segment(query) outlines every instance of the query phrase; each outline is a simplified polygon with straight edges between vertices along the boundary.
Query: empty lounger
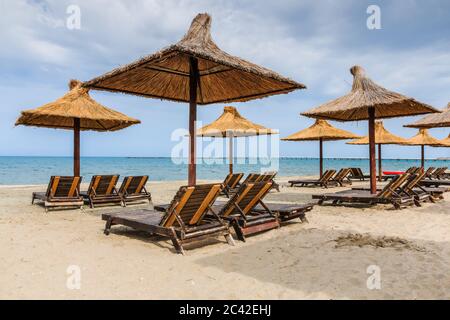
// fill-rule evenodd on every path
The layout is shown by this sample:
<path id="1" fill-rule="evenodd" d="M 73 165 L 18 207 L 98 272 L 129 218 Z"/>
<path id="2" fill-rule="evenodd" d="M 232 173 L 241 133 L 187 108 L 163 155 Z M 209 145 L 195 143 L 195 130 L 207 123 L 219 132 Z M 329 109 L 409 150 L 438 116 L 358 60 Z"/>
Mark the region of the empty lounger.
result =
<path id="1" fill-rule="evenodd" d="M 229 173 L 224 180 L 222 184 L 223 184 L 223 188 L 221 194 L 223 194 L 229 197 L 236 191 L 239 186 L 239 183 L 244 174 L 242 173 Z"/>
<path id="2" fill-rule="evenodd" d="M 124 225 L 139 230 L 169 238 L 172 242 L 177 252 L 184 254 L 183 244 L 202 239 L 220 235 L 224 236 L 230 245 L 235 245 L 229 231 L 229 224 L 218 216 L 211 208 L 212 205 L 218 196 L 221 190 L 221 184 L 203 184 L 205 185 L 186 186 L 180 187 L 173 200 L 162 216 L 159 211 L 144 209 L 120 212 L 116 213 L 103 214 L 102 219 L 106 221 L 105 230 L 105 234 L 108 235 L 112 226 L 117 225 Z"/>
<path id="3" fill-rule="evenodd" d="M 49 208 L 60 207 L 77 207 L 82 208 L 84 203 L 83 198 L 79 193 L 79 189 L 82 177 L 74 176 L 52 176 L 48 185 L 46 192 L 33 192 L 32 197 L 32 205 L 35 200 L 40 200 L 44 202 L 45 211 L 47 212 Z"/>
<path id="4" fill-rule="evenodd" d="M 120 187 L 118 192 L 122 199 L 124 206 L 128 203 L 132 202 L 145 200 L 151 202 L 152 200 L 150 192 L 148 192 L 145 186 L 148 180 L 148 176 L 146 175 L 144 176 L 129 176 L 125 177 Z"/>
<path id="5" fill-rule="evenodd" d="M 264 204 L 263 199 L 265 197 L 272 187 L 272 181 L 267 182 L 255 182 L 242 184 L 238 191 L 233 196 L 229 201 L 222 205 L 214 205 L 213 210 L 217 212 L 220 217 L 231 222 L 232 225 L 239 240 L 244 241 L 246 236 L 268 230 L 280 227 L 280 224 L 277 216 Z M 259 203 L 261 205 L 267 210 L 263 213 L 257 212 L 253 212 L 253 210 Z"/>
<path id="6" fill-rule="evenodd" d="M 88 202 L 92 209 L 97 204 L 123 204 L 122 198 L 119 194 L 116 188 L 116 185 L 119 179 L 119 175 L 94 175 L 91 180 L 87 192 L 80 193 Z"/>
<path id="7" fill-rule="evenodd" d="M 330 184 L 331 179 L 336 172 L 335 170 L 326 170 L 323 174 L 319 179 L 306 179 L 292 180 L 288 181 L 292 187 L 297 185 L 301 187 L 304 187 L 312 185 L 313 186 L 319 186 L 327 188 Z"/>
<path id="8" fill-rule="evenodd" d="M 406 173 L 401 175 L 397 178 L 390 181 L 382 190 L 375 194 L 371 194 L 369 190 L 348 190 L 334 193 L 320 194 L 312 195 L 312 199 L 319 199 L 319 205 L 326 201 L 332 201 L 334 205 L 341 203 L 353 203 L 376 204 L 380 203 L 387 204 L 392 204 L 398 210 L 403 204 L 413 204 L 415 199 L 411 196 L 404 196 L 399 194 L 396 190 L 406 182 L 410 174 Z"/>

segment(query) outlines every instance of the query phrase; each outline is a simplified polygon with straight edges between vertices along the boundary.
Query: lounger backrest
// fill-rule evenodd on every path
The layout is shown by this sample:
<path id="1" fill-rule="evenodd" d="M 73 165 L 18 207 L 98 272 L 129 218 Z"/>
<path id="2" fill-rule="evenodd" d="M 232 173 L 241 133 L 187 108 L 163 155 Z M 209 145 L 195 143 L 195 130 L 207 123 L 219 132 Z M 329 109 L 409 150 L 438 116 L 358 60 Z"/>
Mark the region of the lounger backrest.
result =
<path id="1" fill-rule="evenodd" d="M 200 224 L 203 218 L 208 211 L 210 206 L 212 205 L 217 198 L 222 188 L 221 184 L 201 184 L 203 185 L 188 186 L 184 186 L 179 189 L 162 220 L 160 225 L 164 227 L 180 226 L 178 219 L 181 220 L 182 224 L 186 226 L 194 226 Z"/>
<path id="2" fill-rule="evenodd" d="M 322 182 L 326 182 L 330 180 L 336 172 L 336 170 L 328 170 L 321 176 L 323 177 L 320 177 L 319 181 Z"/>
<path id="3" fill-rule="evenodd" d="M 257 181 L 255 182 L 267 182 L 272 181 L 275 177 L 277 173 L 278 172 L 266 172 L 262 174 L 261 175 Z"/>
<path id="4" fill-rule="evenodd" d="M 348 168 L 341 168 L 336 174 L 333 179 L 337 181 L 341 181 L 350 173 L 350 169 Z"/>
<path id="5" fill-rule="evenodd" d="M 407 180 L 407 181 L 403 187 L 403 189 L 408 191 L 411 190 L 416 187 L 421 180 L 425 177 L 425 173 L 423 172 L 416 174 L 410 176 Z"/>
<path id="6" fill-rule="evenodd" d="M 403 185 L 410 175 L 409 173 L 404 173 L 391 180 L 377 195 L 377 197 L 382 198 L 388 198 L 392 197 L 393 193 L 402 185 Z"/>
<path id="7" fill-rule="evenodd" d="M 249 174 L 248 174 L 246 178 L 243 182 L 242 184 L 253 182 L 257 182 L 257 181 L 261 175 L 262 174 L 255 173 L 251 173 Z"/>
<path id="8" fill-rule="evenodd" d="M 350 168 L 350 170 L 352 177 L 354 177 L 358 178 L 362 177 L 362 170 L 359 168 Z"/>
<path id="9" fill-rule="evenodd" d="M 148 175 L 144 175 L 146 176 L 129 176 L 125 177 L 120 187 L 119 192 L 120 194 L 124 194 L 131 195 L 140 194 L 144 188 L 148 180 Z"/>
<path id="10" fill-rule="evenodd" d="M 435 168 L 436 167 L 430 167 L 426 170 L 425 175 L 426 176 L 428 176 L 434 172 Z"/>
<path id="11" fill-rule="evenodd" d="M 244 214 L 249 213 L 266 195 L 270 190 L 272 186 L 273 182 L 269 181 L 270 182 L 262 182 L 250 183 L 242 184 L 239 190 L 226 204 L 222 209 L 219 215 L 225 217 L 236 214 L 240 214 L 240 211 L 236 208 L 236 204 L 242 210 Z"/>
<path id="12" fill-rule="evenodd" d="M 417 169 L 417 167 L 412 167 L 408 168 L 405 172 L 406 173 L 414 173 Z"/>
<path id="13" fill-rule="evenodd" d="M 79 194 L 79 189 L 82 177 L 76 176 L 52 176 L 47 189 L 46 196 L 50 198 L 77 198 Z"/>
<path id="14" fill-rule="evenodd" d="M 245 174 L 241 173 L 229 173 L 225 179 L 223 183 L 225 186 L 231 189 L 235 188 L 236 187 L 243 176 Z"/>
<path id="15" fill-rule="evenodd" d="M 119 178 L 119 175 L 94 175 L 91 180 L 88 190 L 88 194 L 90 195 L 94 194 L 98 196 L 101 195 L 109 195 L 113 192 Z"/>

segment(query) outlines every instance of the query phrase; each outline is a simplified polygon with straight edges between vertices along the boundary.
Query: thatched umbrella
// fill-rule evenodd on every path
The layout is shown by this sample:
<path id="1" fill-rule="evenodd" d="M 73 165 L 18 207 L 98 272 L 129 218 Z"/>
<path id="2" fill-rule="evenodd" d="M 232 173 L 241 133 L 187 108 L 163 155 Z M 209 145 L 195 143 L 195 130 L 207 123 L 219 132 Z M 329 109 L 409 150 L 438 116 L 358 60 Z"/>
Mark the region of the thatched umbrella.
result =
<path id="1" fill-rule="evenodd" d="M 438 114 L 430 114 L 415 122 L 404 126 L 406 127 L 417 128 L 427 128 L 446 127 L 450 127 L 450 104 L 449 102 L 446 108 L 442 110 L 442 113 Z"/>
<path id="2" fill-rule="evenodd" d="M 216 137 L 229 138 L 229 172 L 233 173 L 233 138 L 238 137 L 278 134 L 278 131 L 270 129 L 258 124 L 256 124 L 241 116 L 235 107 L 225 105 L 223 114 L 213 122 L 201 128 L 197 132 L 197 136 L 208 137 Z"/>
<path id="3" fill-rule="evenodd" d="M 448 137 L 441 140 L 440 139 L 440 143 L 443 145 L 441 146 L 450 147 L 450 133 Z"/>
<path id="4" fill-rule="evenodd" d="M 406 144 L 406 139 L 395 135 L 391 133 L 385 129 L 382 121 L 375 121 L 375 144 L 378 145 L 378 177 L 380 182 L 382 179 L 382 158 L 381 145 L 386 144 Z M 353 141 L 347 142 L 347 144 L 358 145 L 369 145 L 369 136 L 364 137 Z"/>
<path id="5" fill-rule="evenodd" d="M 405 144 L 408 145 L 412 145 L 421 146 L 421 164 L 422 168 L 424 168 L 425 156 L 425 147 L 426 145 L 431 146 L 444 146 L 441 141 L 433 137 L 428 133 L 428 129 L 421 128 L 417 134 L 413 137 L 409 139 L 407 139 Z"/>
<path id="6" fill-rule="evenodd" d="M 344 121 L 369 120 L 369 146 L 371 185 L 371 193 L 376 193 L 376 173 L 375 150 L 375 119 L 424 114 L 439 111 L 428 105 L 417 101 L 414 99 L 388 90 L 378 85 L 365 75 L 364 69 L 359 66 L 353 66 L 350 71 L 354 78 L 351 91 L 346 95 L 305 112 L 303 115 L 316 118 Z"/>
<path id="7" fill-rule="evenodd" d="M 116 131 L 141 122 L 138 120 L 127 116 L 121 113 L 103 106 L 90 97 L 88 93 L 89 89 L 82 87 L 82 83 L 76 80 L 70 80 L 69 85 L 70 91 L 60 98 L 52 102 L 35 109 L 27 110 L 21 112 L 21 116 L 16 120 L 16 125 L 21 125 L 74 130 L 74 163 L 73 172 L 75 176 L 80 176 L 80 130 L 107 131 Z"/>
<path id="8" fill-rule="evenodd" d="M 280 140 L 287 141 L 319 141 L 320 176 L 324 175 L 323 174 L 323 141 L 331 141 L 360 138 L 360 136 L 354 134 L 348 131 L 336 128 L 331 125 L 325 120 L 317 119 L 313 125 L 307 128 L 290 135 Z"/>
<path id="9" fill-rule="evenodd" d="M 190 143 L 189 166 L 189 185 L 195 184 L 196 178 L 195 151 L 195 123 L 197 115 L 197 104 L 203 105 L 217 103 L 245 101 L 277 94 L 287 93 L 297 89 L 304 89 L 304 85 L 282 76 L 272 71 L 228 54 L 220 49 L 213 41 L 210 34 L 211 18 L 207 13 L 197 15 L 193 21 L 188 32 L 179 42 L 160 51 L 98 77 L 84 84 L 94 89 L 125 93 L 149 97 L 189 103 L 189 127 Z"/>

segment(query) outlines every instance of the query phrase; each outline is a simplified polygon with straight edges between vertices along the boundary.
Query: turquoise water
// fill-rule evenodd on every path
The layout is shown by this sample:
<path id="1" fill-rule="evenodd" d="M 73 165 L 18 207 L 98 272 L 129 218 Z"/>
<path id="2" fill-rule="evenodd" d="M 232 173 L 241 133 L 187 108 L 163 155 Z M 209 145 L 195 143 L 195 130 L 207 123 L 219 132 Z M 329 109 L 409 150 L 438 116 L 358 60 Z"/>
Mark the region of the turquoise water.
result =
<path id="1" fill-rule="evenodd" d="M 187 164 L 175 164 L 170 158 L 152 158 L 100 157 L 81 157 L 81 173 L 85 180 L 89 180 L 92 174 L 142 175 L 149 175 L 151 180 L 157 181 L 166 180 L 187 180 Z M 68 157 L 0 157 L 0 184 L 6 185 L 31 184 L 46 184 L 51 175 L 72 175 L 72 159 Z M 260 172 L 260 170 L 277 170 L 281 176 L 318 175 L 319 160 L 312 158 L 282 158 L 277 161 L 272 161 L 272 169 L 267 161 L 252 159 L 237 159 L 234 168 L 234 172 Z M 197 166 L 197 175 L 199 179 L 213 179 L 222 180 L 228 172 L 228 165 L 223 159 L 210 159 L 206 159 Z M 345 167 L 361 167 L 366 173 L 368 169 L 368 159 L 324 159 L 325 169 L 330 168 L 337 169 Z M 391 160 L 383 160 L 383 170 L 403 170 L 411 166 L 420 166 L 420 160 Z M 450 160 L 427 160 L 426 166 L 450 166 Z"/>

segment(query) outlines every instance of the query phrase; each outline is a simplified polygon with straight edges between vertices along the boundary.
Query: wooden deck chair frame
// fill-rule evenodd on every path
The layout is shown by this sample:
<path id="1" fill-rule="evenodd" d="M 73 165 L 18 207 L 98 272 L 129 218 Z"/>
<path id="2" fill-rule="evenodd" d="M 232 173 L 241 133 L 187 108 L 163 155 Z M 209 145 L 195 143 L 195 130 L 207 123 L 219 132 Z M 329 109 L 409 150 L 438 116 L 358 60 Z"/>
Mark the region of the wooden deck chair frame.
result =
<path id="1" fill-rule="evenodd" d="M 220 209 L 219 216 L 231 222 L 231 223 L 239 240 L 244 241 L 246 236 L 268 230 L 281 227 L 277 215 L 271 211 L 269 207 L 264 204 L 263 199 L 268 193 L 272 187 L 272 181 L 265 182 L 263 181 L 242 184 L 240 188 L 226 204 Z M 267 211 L 263 213 L 256 213 L 252 210 L 259 204 Z"/>
<path id="2" fill-rule="evenodd" d="M 223 185 L 222 194 L 227 195 L 225 196 L 230 197 L 234 191 L 238 188 L 240 180 L 241 180 L 244 174 L 242 173 L 229 173 L 224 180 L 225 181 L 221 184 Z"/>
<path id="3" fill-rule="evenodd" d="M 318 204 L 321 205 L 326 201 L 332 201 L 333 205 L 336 205 L 342 203 L 364 203 L 372 205 L 380 203 L 387 204 L 391 203 L 395 209 L 400 209 L 402 205 L 408 204 L 412 204 L 414 200 L 412 196 L 403 196 L 397 191 L 407 180 L 410 175 L 411 174 L 405 173 L 390 181 L 381 191 L 374 195 L 370 194 L 370 191 L 360 190 L 353 190 L 343 191 L 331 194 L 312 195 L 312 199 L 319 199 Z"/>
<path id="4" fill-rule="evenodd" d="M 120 213 L 103 214 L 102 219 L 106 221 L 104 234 L 108 235 L 112 226 L 117 225 L 124 225 L 139 230 L 169 238 L 178 253 L 184 254 L 184 244 L 220 235 L 224 236 L 229 245 L 234 245 L 233 239 L 230 233 L 228 222 L 221 219 L 217 213 L 212 209 L 212 205 L 219 195 L 222 187 L 221 184 L 204 184 L 206 185 L 184 186 L 180 188 L 166 211 L 161 218 L 161 212 L 145 209 L 137 210 Z"/>
<path id="5" fill-rule="evenodd" d="M 46 212 L 48 212 L 49 208 L 64 207 L 78 207 L 82 209 L 84 203 L 83 198 L 79 193 L 79 190 L 82 179 L 82 177 L 76 176 L 51 176 L 46 192 L 32 192 L 32 199 L 31 203 L 34 204 L 35 200 L 39 200 L 43 201 L 44 207 Z"/>
<path id="6" fill-rule="evenodd" d="M 304 187 L 312 185 L 315 186 L 320 186 L 326 188 L 331 185 L 330 184 L 331 178 L 333 177 L 336 172 L 336 170 L 326 170 L 320 178 L 315 180 L 311 179 L 307 179 L 291 180 L 287 182 L 291 184 L 289 185 L 292 187 L 299 185 L 299 187 Z"/>
<path id="7" fill-rule="evenodd" d="M 117 183 L 119 179 L 119 175 L 94 175 L 92 177 L 87 191 L 82 193 L 82 196 L 89 202 L 90 208 L 94 208 L 96 204 L 117 204 L 124 205 L 123 200 L 118 191 L 116 187 Z"/>
<path id="8" fill-rule="evenodd" d="M 143 176 L 126 176 L 123 181 L 118 191 L 119 195 L 122 197 L 123 205 L 125 206 L 129 203 L 144 200 L 149 201 L 150 204 L 152 201 L 151 193 L 146 189 L 146 184 L 148 180 L 149 176 L 145 175 Z"/>
<path id="9" fill-rule="evenodd" d="M 330 183 L 335 183 L 340 186 L 351 185 L 352 183 L 350 179 L 348 179 L 349 173 L 350 175 L 351 169 L 349 168 L 342 168 L 330 179 Z"/>

